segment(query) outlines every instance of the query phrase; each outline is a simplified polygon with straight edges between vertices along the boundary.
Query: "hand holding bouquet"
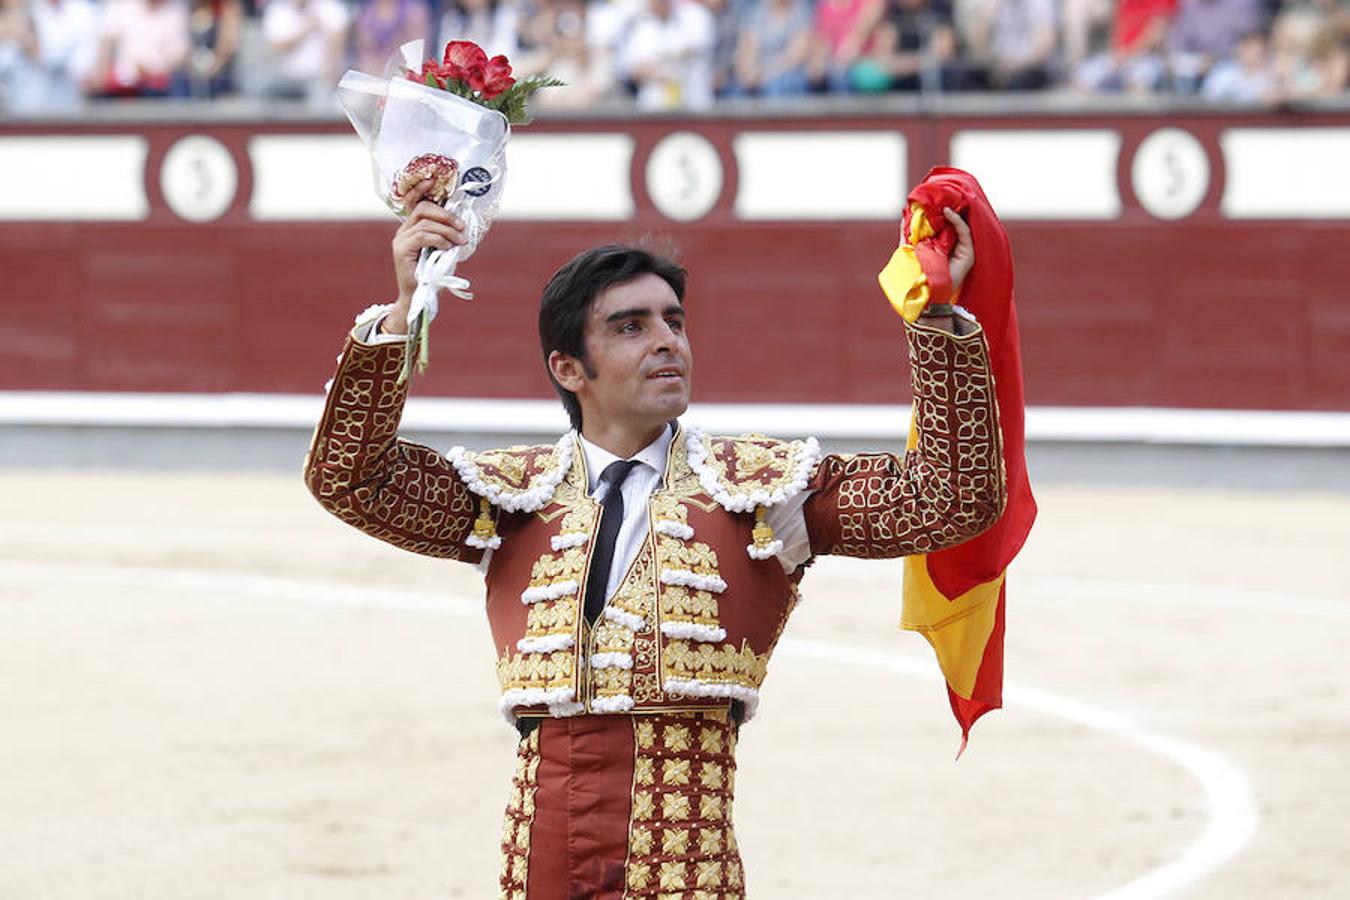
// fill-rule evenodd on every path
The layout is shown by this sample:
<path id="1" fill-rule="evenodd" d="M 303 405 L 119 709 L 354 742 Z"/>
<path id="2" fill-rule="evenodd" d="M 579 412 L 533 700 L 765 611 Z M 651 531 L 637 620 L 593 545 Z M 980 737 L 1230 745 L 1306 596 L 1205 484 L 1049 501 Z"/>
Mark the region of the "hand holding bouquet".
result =
<path id="1" fill-rule="evenodd" d="M 338 86 L 339 99 L 371 155 L 377 194 L 401 219 L 409 214 L 403 199 L 418 184 L 429 180 L 432 186 L 423 196 L 445 207 L 464 224 L 465 242 L 445 250 L 423 250 L 416 269 L 417 284 L 408 313 L 408 355 L 402 379 L 409 377 L 415 358 L 420 371 L 427 365 L 429 324 L 437 312 L 437 293 L 444 288 L 464 299 L 472 299 L 468 280 L 454 274 L 458 262 L 471 256 L 498 211 L 505 174 L 505 148 L 511 125 L 527 123 L 525 104 L 533 90 L 562 83 L 543 75 L 516 81 L 505 56 L 489 58 L 477 45 L 466 41 L 450 41 L 440 62 L 423 59 L 423 41 L 406 43 L 391 61 L 383 78 L 348 70 Z"/>

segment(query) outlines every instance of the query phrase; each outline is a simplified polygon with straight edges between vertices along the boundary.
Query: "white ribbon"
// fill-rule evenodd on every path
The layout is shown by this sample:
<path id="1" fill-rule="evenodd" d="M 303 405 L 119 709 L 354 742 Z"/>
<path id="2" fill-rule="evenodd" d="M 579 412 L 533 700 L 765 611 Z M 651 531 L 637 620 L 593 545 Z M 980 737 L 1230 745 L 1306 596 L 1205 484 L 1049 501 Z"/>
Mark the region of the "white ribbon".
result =
<path id="1" fill-rule="evenodd" d="M 469 280 L 455 274 L 455 269 L 462 253 L 475 249 L 486 230 L 474 207 L 474 197 L 466 192 L 466 184 L 462 178 L 445 202 L 446 209 L 465 223 L 466 243 L 443 250 L 427 248 L 422 251 L 415 272 L 418 284 L 410 303 L 407 319 L 410 334 L 416 333 L 413 327 L 424 312 L 428 323 L 434 320 L 438 312 L 438 295 L 440 290 L 446 290 L 463 300 L 470 301 L 474 298 Z M 499 179 L 499 170 L 488 179 L 468 183 L 476 190 L 489 187 Z"/>

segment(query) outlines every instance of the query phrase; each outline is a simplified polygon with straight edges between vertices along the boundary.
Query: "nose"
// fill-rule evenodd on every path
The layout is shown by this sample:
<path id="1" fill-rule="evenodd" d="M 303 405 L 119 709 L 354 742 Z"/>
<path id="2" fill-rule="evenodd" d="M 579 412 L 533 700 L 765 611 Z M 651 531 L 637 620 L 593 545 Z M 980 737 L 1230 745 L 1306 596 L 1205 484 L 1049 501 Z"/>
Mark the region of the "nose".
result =
<path id="1" fill-rule="evenodd" d="M 651 331 L 656 345 L 654 349 L 658 352 L 672 352 L 678 342 L 678 333 L 662 318 L 659 325 Z"/>

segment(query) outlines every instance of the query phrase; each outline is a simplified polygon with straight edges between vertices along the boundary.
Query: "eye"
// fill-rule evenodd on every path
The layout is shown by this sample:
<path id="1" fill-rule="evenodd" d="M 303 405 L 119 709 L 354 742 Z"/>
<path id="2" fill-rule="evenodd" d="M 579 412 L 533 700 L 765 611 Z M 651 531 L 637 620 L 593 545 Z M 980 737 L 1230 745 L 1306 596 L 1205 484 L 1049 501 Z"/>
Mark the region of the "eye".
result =
<path id="1" fill-rule="evenodd" d="M 631 334 L 639 332 L 641 329 L 639 323 L 633 320 L 629 320 L 620 324 L 618 331 L 622 334 Z"/>
<path id="2" fill-rule="evenodd" d="M 677 333 L 684 331 L 684 321 L 680 318 L 672 318 L 667 319 L 667 323 L 671 330 Z"/>

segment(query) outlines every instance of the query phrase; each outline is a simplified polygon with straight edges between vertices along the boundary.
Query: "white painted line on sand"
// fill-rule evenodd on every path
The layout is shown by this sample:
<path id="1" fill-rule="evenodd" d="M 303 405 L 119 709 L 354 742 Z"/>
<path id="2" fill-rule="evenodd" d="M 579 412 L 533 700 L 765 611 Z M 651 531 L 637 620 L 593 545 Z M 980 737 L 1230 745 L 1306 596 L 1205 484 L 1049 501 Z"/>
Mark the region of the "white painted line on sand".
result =
<path id="1" fill-rule="evenodd" d="M 1304 615 L 1343 619 L 1350 619 L 1350 598 L 1281 591 L 1175 582 L 1060 576 L 1031 576 L 1018 579 L 1022 588 L 1035 593 L 1067 594 L 1079 599 L 1089 598 L 1124 601 L 1148 600 L 1191 605 L 1202 602 L 1229 608 L 1240 607 L 1289 615 Z"/>
<path id="2" fill-rule="evenodd" d="M 1254 794 L 1245 772 L 1222 756 L 1184 739 L 1162 734 L 1106 708 L 1027 686 L 1008 684 L 1004 692 L 1007 703 L 1102 732 L 1156 755 L 1188 772 L 1200 785 L 1206 808 L 1206 823 L 1199 836 L 1178 856 L 1129 883 L 1097 896 L 1092 900 L 1153 900 L 1171 896 L 1202 879 L 1238 854 L 1254 835 L 1258 819 Z M 381 588 L 355 588 L 309 579 L 149 567 L 75 566 L 58 563 L 0 561 L 0 580 L 59 580 L 103 586 L 113 583 L 197 593 L 258 594 L 324 606 L 334 605 L 425 612 L 468 618 L 482 617 L 480 602 L 447 593 Z M 826 641 L 785 638 L 779 646 L 790 654 L 841 665 L 858 665 L 938 681 L 936 664 L 913 656 L 887 653 Z"/>

